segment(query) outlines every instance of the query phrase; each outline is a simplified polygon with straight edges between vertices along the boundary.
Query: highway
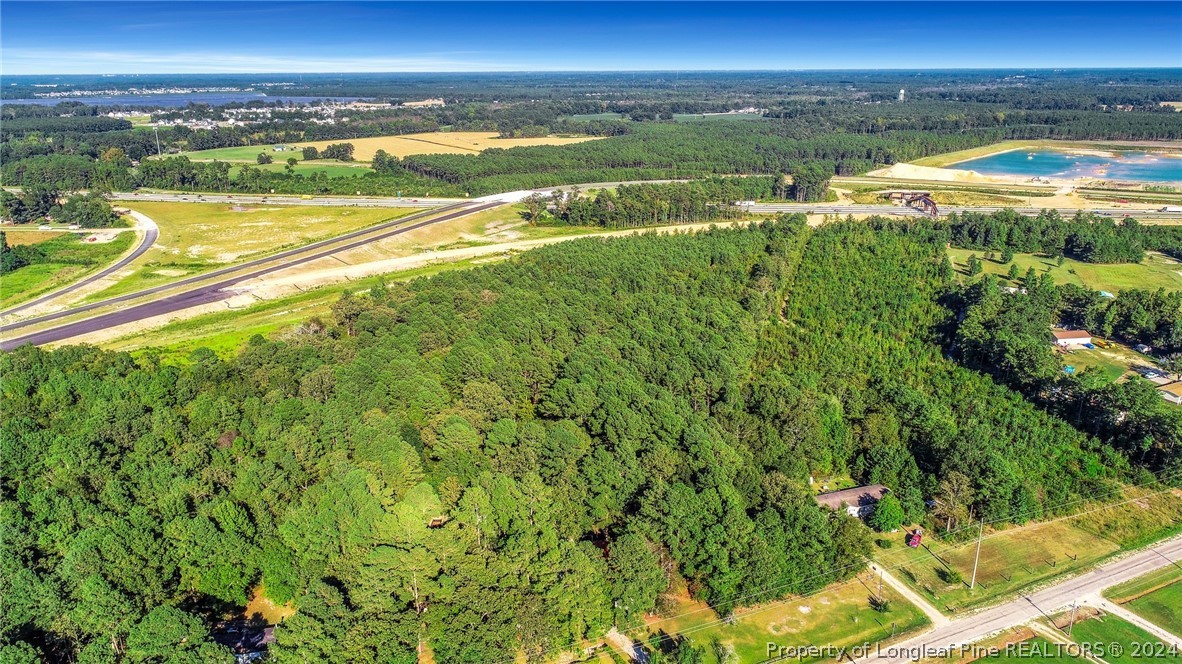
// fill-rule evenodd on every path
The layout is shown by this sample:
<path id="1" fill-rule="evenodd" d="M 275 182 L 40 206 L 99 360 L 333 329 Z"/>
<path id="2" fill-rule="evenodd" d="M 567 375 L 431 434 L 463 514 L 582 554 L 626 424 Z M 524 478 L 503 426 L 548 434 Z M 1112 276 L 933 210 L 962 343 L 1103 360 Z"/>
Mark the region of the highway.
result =
<path id="1" fill-rule="evenodd" d="M 10 350 L 26 343 L 37 345 L 54 342 L 216 301 L 227 299 L 236 293 L 229 288 L 242 282 L 434 224 L 444 222 L 498 206 L 499 201 L 476 204 L 469 202 L 419 213 L 340 236 L 244 263 L 156 287 L 29 319 L 0 326 L 0 333 L 46 323 L 102 308 L 128 303 L 155 295 L 160 297 L 47 329 L 0 341 L 0 350 Z M 164 294 L 180 288 L 179 292 Z"/>
<path id="2" fill-rule="evenodd" d="M 1182 538 L 1174 538 L 1124 558 L 1099 566 L 1092 571 L 1060 582 L 1030 595 L 1025 595 L 989 609 L 951 620 L 923 634 L 891 646 L 883 646 L 879 651 L 857 661 L 863 664 L 900 664 L 933 657 L 933 650 L 943 648 L 958 648 L 1005 629 L 1024 624 L 1037 618 L 1058 613 L 1079 599 L 1095 595 L 1105 589 L 1170 565 L 1182 566 Z"/>
<path id="3" fill-rule="evenodd" d="M 155 224 L 150 224 L 143 228 L 144 234 L 139 245 L 131 252 L 110 266 L 88 277 L 0 313 L 0 317 L 12 315 L 44 303 L 48 301 L 77 290 L 82 287 L 105 277 L 126 266 L 151 248 L 158 238 L 159 231 Z"/>
<path id="4" fill-rule="evenodd" d="M 111 194 L 115 200 L 201 202 L 302 205 L 358 205 L 399 208 L 429 206 L 433 209 L 273 255 L 151 288 L 44 315 L 0 325 L 0 335 L 118 305 L 128 305 L 123 308 L 0 341 L 0 350 L 9 350 L 25 343 L 41 344 L 60 341 L 103 329 L 148 318 L 231 297 L 236 294 L 230 287 L 253 278 L 295 266 L 388 237 L 518 200 L 532 192 L 522 191 L 467 200 L 455 199 L 431 199 L 326 197 L 306 198 L 291 196 L 159 193 Z M 909 207 L 891 205 L 759 203 L 742 207 L 748 212 L 759 213 L 801 212 L 816 215 L 878 214 L 883 215 L 925 216 L 923 212 Z M 147 250 L 148 244 L 115 265 L 68 289 L 72 290 L 123 267 Z M 1005 208 L 984 206 L 980 207 L 943 207 L 942 212 L 993 212 Z M 69 291 L 59 291 L 1 314 L 6 317 Z M 1122 217 L 1130 211 L 1098 208 L 1089 211 L 1112 217 Z M 1016 213 L 1037 214 L 1041 208 L 1018 208 Z M 1060 209 L 1064 215 L 1075 214 L 1076 209 Z M 157 298 L 137 304 L 133 302 L 153 296 Z"/>
<path id="5" fill-rule="evenodd" d="M 326 196 L 316 196 L 305 198 L 298 196 L 280 195 L 228 194 L 191 193 L 115 192 L 107 195 L 108 199 L 114 201 L 153 202 L 188 202 L 259 204 L 334 207 L 389 207 L 394 208 L 417 207 L 444 207 L 471 201 L 467 199 L 370 197 Z"/>

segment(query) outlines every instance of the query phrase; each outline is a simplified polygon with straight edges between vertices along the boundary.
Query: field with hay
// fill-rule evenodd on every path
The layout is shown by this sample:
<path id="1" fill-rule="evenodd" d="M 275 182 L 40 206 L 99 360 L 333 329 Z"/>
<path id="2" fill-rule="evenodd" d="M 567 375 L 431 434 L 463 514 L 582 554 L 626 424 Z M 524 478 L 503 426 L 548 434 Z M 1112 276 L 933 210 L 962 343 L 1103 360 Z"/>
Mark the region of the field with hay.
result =
<path id="1" fill-rule="evenodd" d="M 261 152 L 271 156 L 280 171 L 288 158 L 294 158 L 303 162 L 301 148 L 307 146 L 323 149 L 332 144 L 349 143 L 355 145 L 354 158 L 360 162 L 370 162 L 378 149 L 384 150 L 392 156 L 401 157 L 418 154 L 476 154 L 491 148 L 506 148 L 543 145 L 564 145 L 598 139 L 590 136 L 575 137 L 501 138 L 494 132 L 433 132 L 416 134 L 306 142 L 287 145 L 285 151 L 274 151 L 275 146 L 269 145 L 224 148 L 180 153 L 194 160 L 209 161 L 213 160 L 254 163 Z M 326 166 L 340 166 L 342 162 L 326 160 L 308 162 Z"/>

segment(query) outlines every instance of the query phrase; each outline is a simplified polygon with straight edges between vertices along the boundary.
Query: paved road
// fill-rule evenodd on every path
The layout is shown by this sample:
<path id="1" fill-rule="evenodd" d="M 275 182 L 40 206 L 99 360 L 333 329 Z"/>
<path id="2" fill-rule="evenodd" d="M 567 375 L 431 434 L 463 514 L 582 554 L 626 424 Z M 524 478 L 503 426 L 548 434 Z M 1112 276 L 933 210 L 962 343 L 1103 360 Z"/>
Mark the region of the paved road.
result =
<path id="1" fill-rule="evenodd" d="M 26 343 L 37 345 L 54 342 L 216 301 L 227 299 L 235 295 L 231 287 L 242 282 L 427 226 L 451 220 L 500 205 L 497 201 L 481 204 L 468 203 L 420 213 L 281 253 L 168 284 L 23 321 L 0 326 L 1 333 L 139 299 L 190 285 L 189 289 L 146 302 L 56 327 L 1 341 L 0 350 L 10 350 Z M 210 282 L 217 277 L 232 274 L 226 279 Z M 353 238 L 359 239 L 340 244 Z"/>
<path id="2" fill-rule="evenodd" d="M 367 207 L 445 207 L 469 201 L 468 199 L 368 197 L 324 196 L 316 196 L 306 199 L 298 196 L 238 194 L 182 193 L 116 192 L 106 196 L 111 200 L 119 201 L 162 202 L 190 202 L 260 204 L 274 204 L 278 205 L 346 207 L 350 206 Z"/>
<path id="3" fill-rule="evenodd" d="M 930 655 L 933 648 L 952 648 L 974 642 L 996 632 L 1056 613 L 1080 599 L 1100 592 L 1105 589 L 1170 565 L 1182 565 L 1182 537 L 1165 541 L 1140 552 L 1098 567 L 1091 572 L 1068 579 L 1031 595 L 1027 595 L 984 611 L 954 619 L 923 634 L 877 652 L 859 661 L 868 664 L 900 664 Z"/>
<path id="4" fill-rule="evenodd" d="M 130 253 L 112 265 L 92 275 L 72 284 L 2 312 L 0 312 L 0 316 L 12 315 L 44 303 L 48 301 L 77 290 L 86 285 L 105 277 L 129 264 L 148 250 L 158 238 L 159 232 L 158 228 L 153 222 L 143 226 L 144 235 L 139 245 Z"/>
<path id="5" fill-rule="evenodd" d="M 831 204 L 761 203 L 742 208 L 755 213 L 804 212 L 811 214 L 868 214 L 920 216 L 927 216 L 922 212 L 912 207 L 888 205 Z M 1017 208 L 1002 206 L 939 206 L 941 214 L 972 212 L 991 213 L 1007 209 L 1011 209 L 1020 214 L 1035 215 L 1046 209 L 1054 209 L 1067 218 L 1081 211 L 1109 217 L 1122 218 L 1126 215 L 1164 217 L 1182 220 L 1182 213 L 1163 213 L 1151 210 L 1136 210 L 1125 208 L 1095 208 L 1082 210 L 1078 208 L 1051 208 L 1031 207 Z"/>

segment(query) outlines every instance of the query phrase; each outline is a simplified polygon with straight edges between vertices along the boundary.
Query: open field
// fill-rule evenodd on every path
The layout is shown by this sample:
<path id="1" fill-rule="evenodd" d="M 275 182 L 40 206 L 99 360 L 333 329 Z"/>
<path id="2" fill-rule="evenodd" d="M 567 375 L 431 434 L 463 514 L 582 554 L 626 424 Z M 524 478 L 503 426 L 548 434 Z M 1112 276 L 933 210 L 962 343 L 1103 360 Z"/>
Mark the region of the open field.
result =
<path id="1" fill-rule="evenodd" d="M 878 592 L 877 581 L 870 573 L 864 573 L 851 580 L 835 584 L 807 597 L 794 597 L 781 601 L 736 610 L 733 624 L 722 623 L 708 606 L 690 599 L 684 591 L 679 593 L 675 605 L 668 612 L 674 617 L 649 621 L 650 633 L 682 634 L 708 651 L 706 662 L 715 662 L 711 645 L 716 640 L 732 647 L 741 662 L 760 662 L 768 659 L 767 643 L 771 642 L 787 647 L 818 645 L 848 646 L 887 641 L 928 624 L 923 613 L 885 585 L 881 594 L 889 604 L 889 610 L 882 612 L 874 610 L 870 600 Z"/>
<path id="2" fill-rule="evenodd" d="M 1123 604 L 1150 593 L 1158 589 L 1182 580 L 1182 562 L 1180 565 L 1170 566 L 1110 588 L 1103 593 L 1105 597 L 1118 604 Z"/>
<path id="3" fill-rule="evenodd" d="M 331 306 L 346 289 L 356 293 L 366 291 L 378 282 L 379 276 L 364 279 L 327 285 L 288 297 L 257 303 L 245 310 L 229 309 L 174 322 L 159 328 L 134 333 L 102 345 L 113 350 L 128 350 L 151 354 L 170 364 L 185 364 L 189 355 L 198 348 L 209 348 L 222 357 L 232 357 L 253 335 L 295 334 L 298 326 L 314 317 L 329 318 Z M 454 269 L 464 269 L 489 259 L 435 264 L 382 276 L 386 282 L 407 281 Z"/>
<path id="4" fill-rule="evenodd" d="M 1135 664 L 1154 658 L 1143 652 L 1137 652 L 1134 648 L 1134 644 L 1139 644 L 1143 650 L 1154 652 L 1153 644 L 1164 648 L 1159 639 L 1139 627 L 1113 615 L 1104 614 L 1083 620 L 1077 620 L 1072 628 L 1071 639 L 1080 644 L 1100 644 L 1104 647 L 1103 660 L 1111 664 Z M 1119 644 L 1120 649 L 1114 649 L 1112 644 Z M 1163 658 L 1167 661 L 1174 658 L 1168 657 Z"/>
<path id="5" fill-rule="evenodd" d="M 5 241 L 10 246 L 35 244 L 60 237 L 68 231 L 52 231 L 26 230 L 22 228 L 5 227 L 2 231 L 5 235 Z"/>
<path id="6" fill-rule="evenodd" d="M 1064 352 L 1063 359 L 1064 366 L 1072 366 L 1077 373 L 1089 368 L 1098 369 L 1106 382 L 1112 382 L 1123 376 L 1133 367 L 1139 365 L 1151 365 L 1152 361 L 1148 358 L 1117 342 L 1109 342 L 1110 346 L 1106 348 L 1098 347 L 1094 349 L 1076 348 Z"/>
<path id="7" fill-rule="evenodd" d="M 1182 634 L 1182 581 L 1175 582 L 1131 601 L 1125 607 L 1168 631 L 1174 634 Z M 1173 568 L 1176 572 L 1179 568 Z"/>
<path id="8" fill-rule="evenodd" d="M 25 266 L 0 278 L 0 309 L 7 308 L 67 285 L 92 272 L 115 261 L 132 247 L 136 240 L 136 235 L 130 232 L 116 233 L 113 241 L 90 244 L 83 242 L 85 235 L 70 233 L 35 233 L 54 236 L 37 242 L 49 256 L 49 262 Z M 10 244 L 19 244 L 12 241 L 13 236 L 35 235 L 30 233 L 7 233 L 6 237 Z"/>
<path id="9" fill-rule="evenodd" d="M 942 541 L 937 533 L 929 533 L 919 549 L 902 546 L 902 535 L 894 547 L 876 555 L 877 562 L 908 584 L 940 610 L 952 614 L 1008 597 L 1027 587 L 1048 582 L 1061 575 L 1086 569 L 1120 551 L 1134 548 L 1182 531 L 1182 493 L 1175 490 L 1149 490 L 1127 487 L 1123 493 L 1123 504 L 1088 509 L 1076 516 L 993 532 L 988 529 L 982 543 L 976 588 L 969 589 L 976 543 L 974 537 L 962 542 Z"/>
<path id="10" fill-rule="evenodd" d="M 160 230 L 159 242 L 130 266 L 131 273 L 108 288 L 90 295 L 93 299 L 134 291 L 252 257 L 338 235 L 416 212 L 415 208 L 306 207 L 296 206 L 244 206 L 242 210 L 233 210 L 234 206 L 214 203 L 135 202 L 131 208 L 146 215 L 156 222 Z"/>
<path id="11" fill-rule="evenodd" d="M 1057 259 L 1034 254 L 1014 254 L 1013 263 L 1017 265 L 1020 279 L 1032 266 L 1038 274 L 1048 273 L 1057 284 L 1074 284 L 1115 293 L 1128 288 L 1182 290 L 1182 264 L 1162 254 L 1150 252 L 1142 263 L 1103 264 L 1082 262 L 1065 258 L 1062 265 L 1058 265 Z M 964 276 L 969 256 L 975 254 L 981 259 L 983 271 L 1005 277 L 1010 266 L 995 260 L 984 260 L 984 250 L 948 249 L 948 254 L 958 272 Z"/>
<path id="12" fill-rule="evenodd" d="M 598 137 L 499 138 L 495 132 L 434 132 L 405 135 L 318 141 L 288 145 L 288 150 L 276 153 L 271 145 L 225 148 L 181 153 L 195 160 L 213 160 L 246 162 L 255 163 L 258 153 L 265 152 L 272 156 L 275 162 L 285 162 L 290 156 L 302 160 L 301 147 L 312 146 L 321 149 L 335 143 L 352 143 L 355 149 L 354 156 L 357 161 L 369 162 L 378 149 L 382 149 L 392 156 L 403 157 L 414 154 L 446 153 L 451 154 L 476 154 L 490 148 L 506 148 L 542 145 L 562 145 L 594 140 Z"/>
<path id="13" fill-rule="evenodd" d="M 363 175 L 372 171 L 366 163 L 349 163 L 332 160 L 315 160 L 313 161 L 302 161 L 291 168 L 292 172 L 299 175 L 308 176 L 321 171 L 330 177 L 350 177 L 356 175 Z M 286 172 L 287 166 L 284 158 L 283 162 L 278 161 L 263 165 L 253 164 L 252 167 L 269 172 Z M 232 178 L 236 178 L 246 164 L 232 166 L 228 174 Z"/>

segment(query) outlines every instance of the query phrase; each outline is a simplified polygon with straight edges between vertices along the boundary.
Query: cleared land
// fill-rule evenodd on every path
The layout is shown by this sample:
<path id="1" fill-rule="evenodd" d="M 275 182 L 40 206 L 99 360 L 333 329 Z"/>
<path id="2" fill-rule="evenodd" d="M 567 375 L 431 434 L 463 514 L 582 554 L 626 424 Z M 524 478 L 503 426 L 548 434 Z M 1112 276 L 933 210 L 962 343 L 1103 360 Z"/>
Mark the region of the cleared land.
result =
<path id="1" fill-rule="evenodd" d="M 199 348 L 208 348 L 224 358 L 237 353 L 248 339 L 255 335 L 302 334 L 300 325 L 315 317 L 329 318 L 331 305 L 347 290 L 358 293 L 367 291 L 379 282 L 379 276 L 364 279 L 322 286 L 296 295 L 274 300 L 259 302 L 246 309 L 228 309 L 170 323 L 162 327 L 125 336 L 102 345 L 113 350 L 132 350 L 139 354 L 148 353 L 170 364 L 187 364 L 190 353 Z M 462 261 L 436 264 L 384 275 L 382 279 L 389 283 L 434 275 L 447 270 L 468 268 L 485 261 Z"/>
<path id="2" fill-rule="evenodd" d="M 1087 144 L 1067 141 L 1031 140 L 1011 140 L 979 147 L 930 156 L 915 160 L 911 163 L 916 166 L 937 167 L 944 167 L 957 163 L 1006 151 L 1023 149 L 1028 150 L 1045 148 L 1091 147 Z"/>
<path id="3" fill-rule="evenodd" d="M 1173 583 L 1134 600 L 1128 604 L 1127 608 L 1168 631 L 1174 634 L 1182 634 L 1182 581 L 1177 581 Z"/>
<path id="4" fill-rule="evenodd" d="M 209 203 L 169 202 L 138 202 L 129 206 L 154 220 L 160 228 L 158 243 L 130 266 L 130 273 L 105 290 L 92 294 L 92 298 L 109 296 L 155 285 L 256 256 L 334 236 L 418 211 L 414 208 L 317 207 L 256 205 L 248 206 Z"/>
<path id="5" fill-rule="evenodd" d="M 264 152 L 272 156 L 275 162 L 285 162 L 290 156 L 302 161 L 301 147 L 312 146 L 321 149 L 335 143 L 350 143 L 354 145 L 354 156 L 357 161 L 369 162 L 378 149 L 385 150 L 388 154 L 399 157 L 417 154 L 476 154 L 490 148 L 506 148 L 542 145 L 562 145 L 594 140 L 598 137 L 564 137 L 554 136 L 535 138 L 499 138 L 496 132 L 435 132 L 390 136 L 307 142 L 290 145 L 288 150 L 275 152 L 272 145 L 226 148 L 181 153 L 193 159 L 249 162 L 254 163 L 259 153 Z M 341 162 L 323 162 L 337 164 Z"/>
<path id="6" fill-rule="evenodd" d="M 10 245 L 23 244 L 35 244 L 44 251 L 48 258 L 47 262 L 22 267 L 0 278 L 0 309 L 7 308 L 69 284 L 91 272 L 115 261 L 133 246 L 137 236 L 130 232 L 117 233 L 110 242 L 85 243 L 86 235 L 70 233 L 15 232 L 5 234 Z M 26 236 L 42 236 L 39 242 L 21 242 Z M 45 240 L 44 235 L 52 236 Z"/>
<path id="7" fill-rule="evenodd" d="M 1159 639 L 1139 627 L 1113 615 L 1104 614 L 1076 622 L 1072 629 L 1072 640 L 1080 644 L 1100 644 L 1104 647 L 1103 660 L 1111 664 L 1136 664 L 1142 661 L 1156 659 L 1143 652 L 1135 650 L 1134 643 L 1153 654 L 1157 648 L 1164 648 Z M 1167 656 L 1160 658 L 1168 661 L 1175 658 Z M 1114 648 L 1114 643 L 1121 647 Z"/>
<path id="8" fill-rule="evenodd" d="M 1076 516 L 995 532 L 987 532 L 982 544 L 976 588 L 968 588 L 973 565 L 976 541 L 971 536 L 960 542 L 941 540 L 938 533 L 929 533 L 919 549 L 903 546 L 901 533 L 894 547 L 876 555 L 876 560 L 943 612 L 953 614 L 1010 596 L 1029 586 L 1046 583 L 1061 575 L 1086 569 L 1123 550 L 1131 549 L 1182 531 L 1182 491 L 1151 491 L 1131 487 L 1125 489 L 1120 504 L 1087 509 Z"/>
<path id="9" fill-rule="evenodd" d="M 1018 268 L 1020 280 L 1032 266 L 1038 274 L 1048 273 L 1057 284 L 1073 284 L 1114 293 L 1129 288 L 1182 290 L 1182 264 L 1162 254 L 1150 252 L 1142 263 L 1101 264 L 1087 263 L 1065 258 L 1061 267 L 1056 259 L 1036 254 L 1015 254 L 1013 262 Z M 1004 278 L 1009 270 L 1009 264 L 994 260 L 984 260 L 984 250 L 949 249 L 948 254 L 958 272 L 966 276 L 968 257 L 974 254 L 981 260 L 984 272 L 993 273 Z"/>
<path id="10" fill-rule="evenodd" d="M 881 594 L 890 607 L 884 612 L 872 607 L 871 599 L 878 593 L 877 580 L 867 573 L 848 581 L 836 584 L 808 597 L 798 597 L 737 610 L 732 624 L 725 624 L 707 605 L 691 600 L 683 590 L 668 613 L 675 617 L 650 621 L 649 632 L 684 636 L 708 650 L 707 662 L 714 661 L 712 644 L 716 640 L 733 649 L 740 662 L 758 662 L 768 660 L 768 642 L 787 647 L 819 645 L 849 646 L 888 641 L 929 623 L 923 613 L 885 585 Z M 798 661 L 815 661 L 806 657 Z"/>
<path id="11" fill-rule="evenodd" d="M 1104 593 L 1105 597 L 1176 635 L 1182 635 L 1182 562 L 1112 588 Z"/>

